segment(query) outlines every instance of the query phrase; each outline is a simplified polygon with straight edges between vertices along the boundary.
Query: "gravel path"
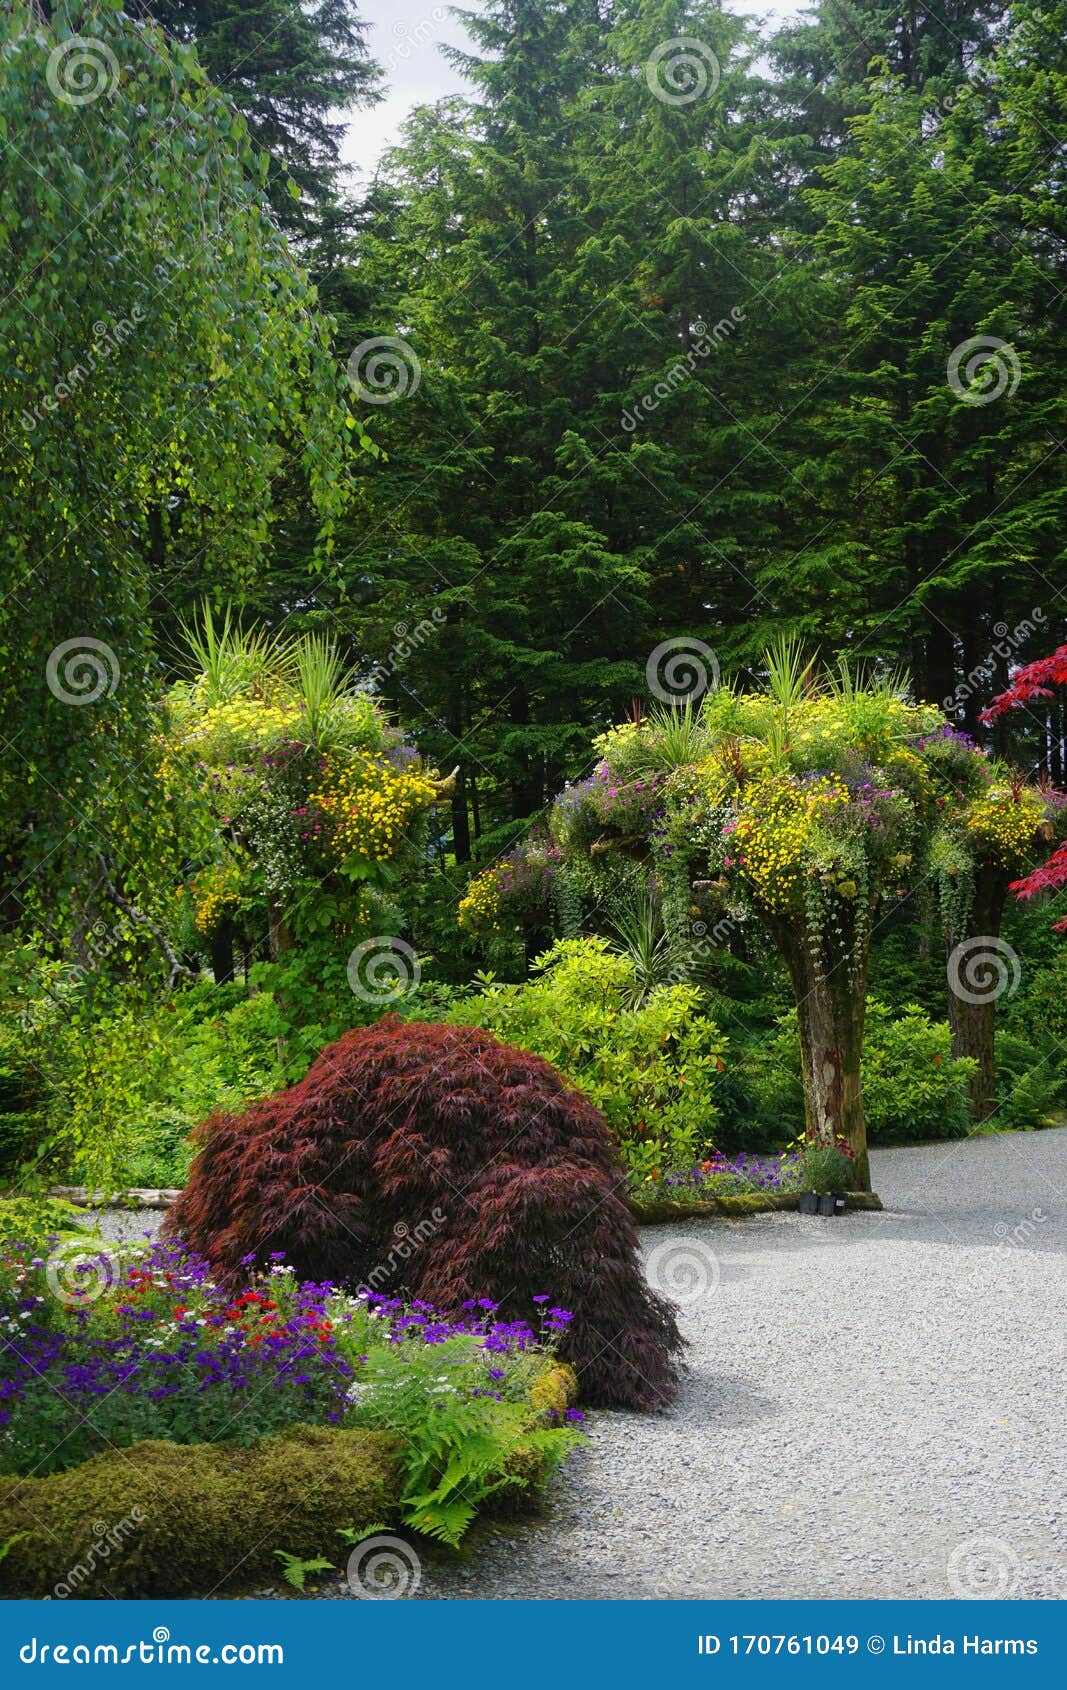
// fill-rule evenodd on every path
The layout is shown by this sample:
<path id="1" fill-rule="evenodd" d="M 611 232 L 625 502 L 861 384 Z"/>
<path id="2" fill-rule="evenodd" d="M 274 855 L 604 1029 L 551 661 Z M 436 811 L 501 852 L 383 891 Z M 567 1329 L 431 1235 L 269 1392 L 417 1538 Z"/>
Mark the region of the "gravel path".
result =
<path id="1" fill-rule="evenodd" d="M 591 1442 L 569 1460 L 539 1519 L 475 1528 L 461 1554 L 423 1549 L 420 1598 L 658 1599 L 796 1597 L 1067 1597 L 1067 1520 L 1063 1506 L 1067 1451 L 1063 1405 L 1067 1222 L 1067 1129 L 873 1153 L 873 1176 L 886 1212 L 823 1220 L 780 1214 L 641 1229 L 651 1279 L 684 1295 L 680 1317 L 691 1348 L 679 1400 L 667 1415 L 595 1412 L 587 1422 Z M 104 1217 L 108 1234 L 154 1228 L 159 1216 Z M 331 1579 L 314 1593 L 322 1599 L 349 1598 L 347 1586 Z"/>
<path id="2" fill-rule="evenodd" d="M 690 1367 L 676 1406 L 664 1417 L 602 1412 L 589 1417 L 590 1442 L 558 1479 L 543 1520 L 476 1532 L 463 1558 L 425 1557 L 420 1598 L 659 1598 L 1067 1596 L 1067 1521 L 1064 1517 L 1064 1325 L 1067 1236 L 1067 1129 L 874 1153 L 874 1180 L 886 1212 L 821 1221 L 785 1214 L 642 1229 L 653 1278 L 676 1272 L 703 1290 L 681 1307 Z"/>

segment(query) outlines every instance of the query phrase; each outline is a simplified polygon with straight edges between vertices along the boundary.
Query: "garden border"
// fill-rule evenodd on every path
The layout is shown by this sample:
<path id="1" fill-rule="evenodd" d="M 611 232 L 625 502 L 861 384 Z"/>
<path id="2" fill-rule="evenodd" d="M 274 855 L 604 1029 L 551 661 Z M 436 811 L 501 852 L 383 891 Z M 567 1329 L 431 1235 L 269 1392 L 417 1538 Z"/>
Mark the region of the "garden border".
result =
<path id="1" fill-rule="evenodd" d="M 684 1200 L 663 1199 L 647 1203 L 630 1203 L 630 1209 L 639 1224 L 660 1224 L 674 1220 L 715 1217 L 730 1218 L 760 1213 L 797 1210 L 800 1193 L 744 1193 L 716 1198 Z M 880 1211 L 883 1205 L 876 1193 L 856 1192 L 846 1194 L 846 1209 L 850 1211 Z"/>
<path id="2" fill-rule="evenodd" d="M 714 1217 L 729 1218 L 758 1213 L 797 1210 L 799 1193 L 744 1193 L 716 1198 L 684 1200 L 661 1199 L 650 1203 L 629 1203 L 629 1207 L 638 1224 L 660 1224 L 673 1220 Z M 66 1201 L 77 1207 L 96 1208 L 126 1208 L 169 1209 L 181 1194 L 179 1189 L 135 1189 L 109 1196 L 83 1188 L 58 1186 L 50 1188 L 49 1196 Z M 883 1206 L 876 1193 L 846 1193 L 846 1210 L 851 1211 L 880 1211 Z"/>

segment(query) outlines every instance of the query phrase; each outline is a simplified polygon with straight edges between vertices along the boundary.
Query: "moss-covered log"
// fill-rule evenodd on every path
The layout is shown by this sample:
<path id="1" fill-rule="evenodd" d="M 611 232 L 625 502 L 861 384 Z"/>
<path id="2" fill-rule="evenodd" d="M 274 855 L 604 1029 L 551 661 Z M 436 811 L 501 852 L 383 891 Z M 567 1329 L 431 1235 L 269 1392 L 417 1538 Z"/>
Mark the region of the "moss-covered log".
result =
<path id="1" fill-rule="evenodd" d="M 278 1578 L 277 1548 L 304 1558 L 342 1559 L 339 1531 L 400 1520 L 397 1441 L 384 1433 L 298 1426 L 245 1447 L 229 1444 L 178 1445 L 155 1440 L 100 1454 L 71 1471 L 40 1478 L 0 1477 L 0 1546 L 11 1544 L 0 1564 L 0 1590 L 7 1596 L 105 1598 L 209 1593 L 223 1584 Z"/>

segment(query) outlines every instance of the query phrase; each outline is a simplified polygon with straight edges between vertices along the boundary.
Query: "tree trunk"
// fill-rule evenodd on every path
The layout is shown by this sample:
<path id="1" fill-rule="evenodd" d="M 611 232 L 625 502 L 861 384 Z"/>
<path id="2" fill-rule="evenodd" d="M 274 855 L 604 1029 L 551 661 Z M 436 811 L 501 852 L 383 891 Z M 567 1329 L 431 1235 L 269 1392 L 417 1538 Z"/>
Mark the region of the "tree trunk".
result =
<path id="1" fill-rule="evenodd" d="M 465 774 L 461 768 L 451 799 L 451 810 L 455 861 L 459 864 L 469 862 L 472 856 L 470 826 Z"/>
<path id="2" fill-rule="evenodd" d="M 277 961 L 287 952 L 293 948 L 294 938 L 283 908 L 275 897 L 268 895 L 267 908 L 270 957 L 272 961 Z"/>
<path id="3" fill-rule="evenodd" d="M 235 975 L 234 938 L 233 923 L 227 918 L 223 918 L 212 932 L 210 940 L 211 965 L 215 984 L 220 985 L 233 982 Z"/>
<path id="4" fill-rule="evenodd" d="M 995 1005 L 1011 972 L 1011 959 L 998 941 L 1007 894 L 1007 876 L 986 864 L 976 874 L 975 894 L 965 933 L 959 934 L 945 925 L 948 989 L 948 1013 L 953 1057 L 972 1057 L 978 1065 L 969 1085 L 968 1110 L 975 1123 L 985 1121 L 996 1112 Z"/>
<path id="5" fill-rule="evenodd" d="M 812 1138 L 831 1145 L 837 1136 L 847 1140 L 853 1152 L 853 1189 L 871 1191 L 862 1089 L 861 1064 L 865 1019 L 868 959 L 866 940 L 861 940 L 861 955 L 856 957 L 825 938 L 813 941 L 806 931 L 771 928 L 788 965 L 796 999 L 807 1134 Z"/>

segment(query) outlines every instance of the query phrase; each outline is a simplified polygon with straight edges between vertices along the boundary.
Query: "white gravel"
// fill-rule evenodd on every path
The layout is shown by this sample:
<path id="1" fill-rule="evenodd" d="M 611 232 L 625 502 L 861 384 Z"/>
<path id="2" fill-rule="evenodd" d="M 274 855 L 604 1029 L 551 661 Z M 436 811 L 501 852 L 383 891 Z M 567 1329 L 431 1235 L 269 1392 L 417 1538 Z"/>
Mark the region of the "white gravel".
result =
<path id="1" fill-rule="evenodd" d="M 820 1220 L 782 1214 L 645 1229 L 641 1241 L 658 1277 L 687 1274 L 697 1294 L 681 1306 L 690 1366 L 675 1408 L 659 1417 L 603 1412 L 589 1416 L 590 1446 L 572 1459 L 556 1483 L 543 1519 L 476 1531 L 463 1557 L 424 1556 L 420 1598 L 830 1598 L 1067 1597 L 1067 1524 L 1062 1503 L 1067 1454 L 1063 1405 L 1067 1219 L 1067 1129 L 874 1153 L 874 1180 L 886 1212 Z"/>
<path id="2" fill-rule="evenodd" d="M 651 1278 L 684 1294 L 680 1317 L 691 1348 L 678 1403 L 663 1416 L 600 1412 L 588 1416 L 589 1445 L 569 1460 L 538 1519 L 475 1527 L 459 1555 L 422 1547 L 419 1598 L 662 1599 L 705 1598 L 1067 1598 L 1066 1439 L 1063 1405 L 1067 1274 L 1067 1129 L 873 1153 L 873 1176 L 886 1212 L 820 1220 L 787 1213 L 641 1229 Z M 114 1218 L 103 1219 L 107 1233 L 154 1230 L 159 1215 Z M 320 1598 L 347 1598 L 349 1589 L 332 1578 L 315 1591 Z"/>

